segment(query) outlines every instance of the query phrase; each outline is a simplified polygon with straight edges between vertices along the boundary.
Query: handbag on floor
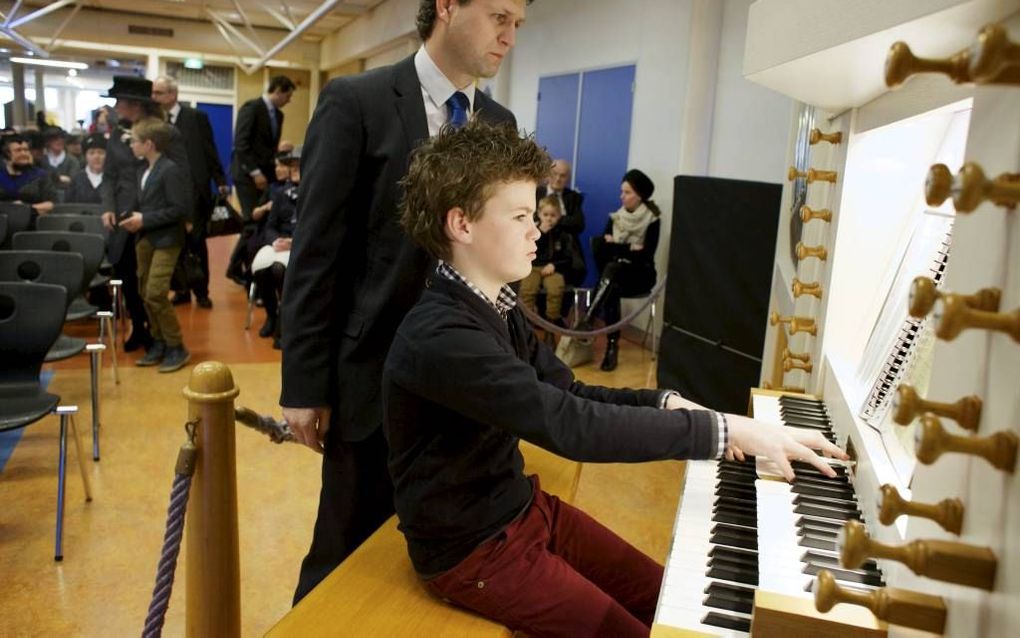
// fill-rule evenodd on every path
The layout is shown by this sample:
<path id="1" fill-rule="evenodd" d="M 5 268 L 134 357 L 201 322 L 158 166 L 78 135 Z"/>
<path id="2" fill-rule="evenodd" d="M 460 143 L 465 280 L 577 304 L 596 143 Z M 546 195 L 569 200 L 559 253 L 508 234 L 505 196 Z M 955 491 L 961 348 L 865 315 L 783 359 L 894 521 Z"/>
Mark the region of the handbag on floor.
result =
<path id="1" fill-rule="evenodd" d="M 567 336 L 562 336 L 554 354 L 566 365 L 571 368 L 586 364 L 594 360 L 594 339 L 588 338 L 574 338 Z"/>

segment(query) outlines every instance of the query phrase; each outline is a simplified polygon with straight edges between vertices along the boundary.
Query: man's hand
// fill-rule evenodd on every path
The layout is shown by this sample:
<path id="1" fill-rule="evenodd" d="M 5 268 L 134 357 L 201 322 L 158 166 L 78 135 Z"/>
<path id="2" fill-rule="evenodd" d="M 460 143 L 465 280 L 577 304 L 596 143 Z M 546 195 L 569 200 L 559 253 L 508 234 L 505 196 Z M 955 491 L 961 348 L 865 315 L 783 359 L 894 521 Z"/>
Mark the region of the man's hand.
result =
<path id="1" fill-rule="evenodd" d="M 51 201 L 45 201 L 32 204 L 31 206 L 39 215 L 43 215 L 47 214 L 52 211 L 54 207 L 54 203 Z"/>
<path id="2" fill-rule="evenodd" d="M 543 276 L 549 276 L 555 273 L 555 267 L 552 263 L 544 265 L 539 273 Z"/>
<path id="3" fill-rule="evenodd" d="M 634 252 L 640 251 L 643 250 L 644 246 L 643 244 L 639 244 L 635 243 L 630 245 L 630 250 Z"/>
<path id="4" fill-rule="evenodd" d="M 142 213 L 135 211 L 128 217 L 119 222 L 119 226 L 130 233 L 135 233 L 142 229 L 143 223 L 143 217 Z"/>
<path id="5" fill-rule="evenodd" d="M 305 445 L 319 453 L 323 453 L 326 434 L 329 430 L 330 418 L 330 407 L 306 408 L 294 408 L 282 407 L 284 420 L 290 427 L 296 441 Z"/>
<path id="6" fill-rule="evenodd" d="M 63 184 L 68 184 L 71 182 L 71 178 L 69 176 L 65 175 L 60 175 L 59 177 L 59 181 Z"/>
<path id="7" fill-rule="evenodd" d="M 812 450 L 821 450 L 825 456 L 846 460 L 848 456 L 839 448 L 830 442 L 819 432 L 761 422 L 744 416 L 726 414 L 731 447 L 727 449 L 727 457 L 730 458 L 731 453 L 739 459 L 745 454 L 767 457 L 775 463 L 788 481 L 792 481 L 795 475 L 789 460 L 800 460 L 811 464 L 826 476 L 835 478 L 835 471 Z"/>
<path id="8" fill-rule="evenodd" d="M 608 243 L 614 243 L 613 235 L 609 234 L 605 234 L 603 238 Z"/>
<path id="9" fill-rule="evenodd" d="M 275 252 L 281 252 L 290 251 L 292 243 L 292 238 L 280 237 L 273 241 L 272 246 Z"/>
<path id="10" fill-rule="evenodd" d="M 268 180 L 262 173 L 253 176 L 253 181 L 257 189 L 261 191 L 266 189 L 268 186 Z"/>
<path id="11" fill-rule="evenodd" d="M 107 230 L 113 230 L 116 224 L 116 217 L 114 213 L 110 211 L 102 212 L 101 218 L 104 226 Z"/>

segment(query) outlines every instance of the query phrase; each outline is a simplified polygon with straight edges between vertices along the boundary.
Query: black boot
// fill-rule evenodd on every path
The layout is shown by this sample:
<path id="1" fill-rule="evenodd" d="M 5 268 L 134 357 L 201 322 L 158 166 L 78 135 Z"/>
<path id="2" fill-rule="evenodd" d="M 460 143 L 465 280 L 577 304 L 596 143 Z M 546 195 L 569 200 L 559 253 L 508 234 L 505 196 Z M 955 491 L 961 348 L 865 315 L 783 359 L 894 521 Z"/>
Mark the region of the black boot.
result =
<path id="1" fill-rule="evenodd" d="M 125 342 L 123 348 L 123 352 L 131 352 L 140 349 L 148 350 L 153 345 L 153 338 L 146 327 L 144 325 L 134 324 L 132 326 L 131 336 Z"/>
<path id="2" fill-rule="evenodd" d="M 263 338 L 267 338 L 277 334 L 277 329 L 278 319 L 276 313 L 271 314 L 267 312 L 267 317 L 265 322 L 259 331 L 259 336 Z"/>
<path id="3" fill-rule="evenodd" d="M 618 346 L 619 334 L 611 334 L 607 341 L 607 345 L 603 360 L 601 364 L 600 369 L 607 372 L 615 370 L 618 363 Z"/>

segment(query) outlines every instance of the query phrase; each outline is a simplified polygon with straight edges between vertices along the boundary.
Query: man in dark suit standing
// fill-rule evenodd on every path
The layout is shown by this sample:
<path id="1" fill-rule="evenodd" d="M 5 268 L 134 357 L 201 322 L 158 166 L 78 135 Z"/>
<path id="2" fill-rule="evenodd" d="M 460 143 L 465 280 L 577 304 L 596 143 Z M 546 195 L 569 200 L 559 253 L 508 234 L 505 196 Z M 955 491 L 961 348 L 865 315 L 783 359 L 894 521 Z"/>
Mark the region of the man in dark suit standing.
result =
<path id="1" fill-rule="evenodd" d="M 324 454 L 319 510 L 311 548 L 303 563 L 294 601 L 301 599 L 394 512 L 392 484 L 387 469 L 387 447 L 382 431 L 381 376 L 384 360 L 398 325 L 418 298 L 435 265 L 400 229 L 397 210 L 411 150 L 446 124 L 460 125 L 472 114 L 489 122 L 517 125 L 511 113 L 474 88 L 476 78 L 494 76 L 513 44 L 524 15 L 526 0 L 421 0 L 416 27 L 425 43 L 416 54 L 392 66 L 333 80 L 322 91 L 308 130 L 302 158 L 302 179 L 299 199 L 301 227 L 295 235 L 282 301 L 283 351 L 281 407 L 298 440 Z"/>
<path id="2" fill-rule="evenodd" d="M 574 248 L 579 254 L 583 254 L 580 236 L 585 227 L 585 219 L 583 211 L 583 195 L 569 188 L 572 169 L 570 163 L 562 159 L 555 159 L 553 163 L 547 184 L 538 186 L 535 199 L 539 201 L 545 196 L 556 196 L 560 201 L 563 216 L 557 225 L 564 230 L 572 235 L 574 240 Z M 582 264 L 576 264 L 581 267 L 572 268 L 566 275 L 567 282 L 575 286 L 581 285 L 585 277 L 585 270 Z"/>
<path id="3" fill-rule="evenodd" d="M 280 74 L 271 78 L 266 94 L 245 102 L 238 111 L 235 128 L 231 171 L 246 228 L 234 249 L 226 275 L 239 283 L 244 283 L 243 263 L 246 239 L 256 227 L 251 214 L 262 194 L 275 179 L 274 160 L 279 142 L 284 120 L 282 109 L 290 100 L 297 85 L 289 78 Z"/>
<path id="4" fill-rule="evenodd" d="M 152 99 L 161 106 L 167 116 L 169 123 L 179 131 L 185 143 L 193 187 L 192 219 L 174 276 L 174 304 L 190 302 L 189 283 L 193 288 L 197 304 L 203 308 L 212 308 L 212 303 L 208 294 L 209 268 L 206 241 L 207 225 L 213 204 L 210 186 L 210 181 L 215 181 L 220 194 L 227 195 L 229 191 L 215 144 L 211 124 L 207 114 L 200 110 L 181 104 L 178 100 L 178 85 L 174 77 L 160 76 L 153 83 Z M 184 274 L 184 261 L 189 253 L 198 256 L 203 276 L 201 280 L 189 282 Z"/>

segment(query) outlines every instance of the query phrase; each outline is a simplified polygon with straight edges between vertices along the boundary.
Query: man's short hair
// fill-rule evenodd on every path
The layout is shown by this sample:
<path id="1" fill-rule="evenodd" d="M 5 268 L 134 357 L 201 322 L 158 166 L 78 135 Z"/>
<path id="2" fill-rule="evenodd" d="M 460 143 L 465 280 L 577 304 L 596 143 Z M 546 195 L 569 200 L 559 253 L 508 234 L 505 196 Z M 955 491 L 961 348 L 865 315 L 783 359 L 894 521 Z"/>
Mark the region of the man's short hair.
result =
<path id="1" fill-rule="evenodd" d="M 171 138 L 171 129 L 169 123 L 157 118 L 143 118 L 133 125 L 131 131 L 132 136 L 142 142 L 151 140 L 157 152 L 164 152 L 169 145 Z"/>
<path id="2" fill-rule="evenodd" d="M 293 92 L 296 88 L 295 82 L 285 75 L 278 75 L 271 78 L 268 86 L 267 93 L 273 93 L 278 91 L 287 92 Z"/>
<path id="3" fill-rule="evenodd" d="M 437 17 L 436 4 L 436 0 L 420 0 L 419 8 L 416 18 L 416 25 L 419 36 L 424 43 L 432 34 Z M 469 4 L 472 0 L 457 0 L 458 4 L 462 6 Z M 527 5 L 531 4 L 534 0 L 526 0 Z"/>
<path id="4" fill-rule="evenodd" d="M 162 75 L 157 77 L 153 84 L 160 82 L 164 83 L 169 91 L 175 94 L 179 94 L 179 88 L 178 83 L 175 77 L 168 75 Z"/>
<path id="5" fill-rule="evenodd" d="M 535 141 L 533 136 L 523 137 L 510 124 L 492 125 L 474 119 L 459 129 L 446 125 L 438 135 L 415 150 L 407 176 L 401 181 L 405 193 L 401 204 L 401 223 L 409 236 L 432 256 L 441 259 L 450 259 L 450 243 L 445 231 L 447 212 L 456 207 L 463 209 L 470 220 L 478 219 L 495 186 L 513 181 L 528 181 L 536 183 L 548 174 L 551 164 L 548 154 Z"/>
<path id="6" fill-rule="evenodd" d="M 29 140 L 25 136 L 15 132 L 12 134 L 6 134 L 0 137 L 0 150 L 4 159 L 10 160 L 11 158 L 10 146 L 14 144 L 28 144 Z"/>

